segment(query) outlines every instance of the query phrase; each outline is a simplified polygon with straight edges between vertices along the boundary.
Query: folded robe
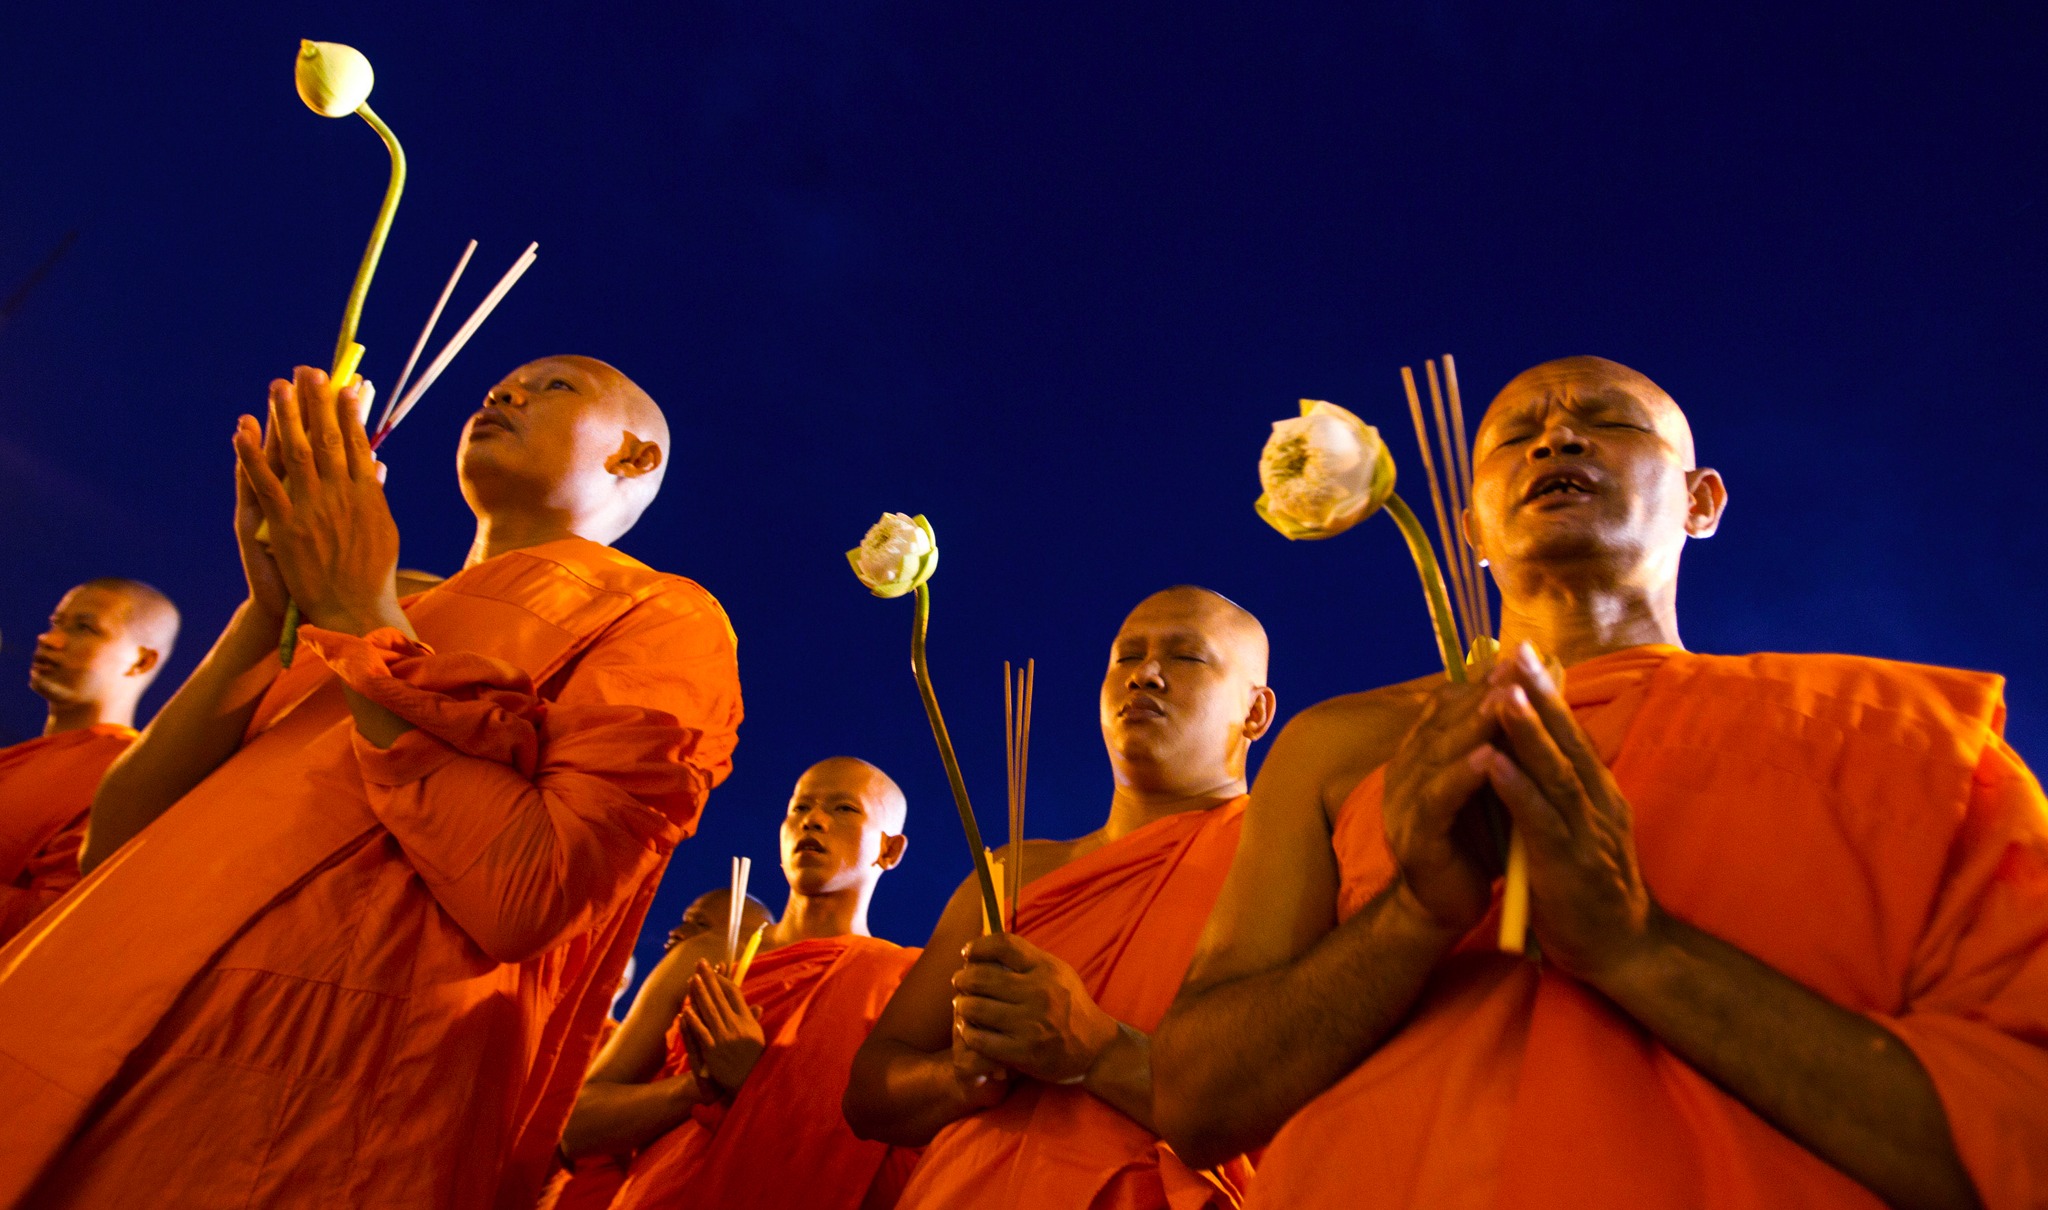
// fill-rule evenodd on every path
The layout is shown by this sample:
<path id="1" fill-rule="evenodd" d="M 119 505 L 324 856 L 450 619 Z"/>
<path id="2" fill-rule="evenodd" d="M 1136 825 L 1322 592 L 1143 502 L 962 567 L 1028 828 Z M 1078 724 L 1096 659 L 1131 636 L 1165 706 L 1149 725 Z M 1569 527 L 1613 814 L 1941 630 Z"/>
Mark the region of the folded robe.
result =
<path id="1" fill-rule="evenodd" d="M 0 952 L 0 1203 L 115 1205 L 146 1189 L 156 1203 L 186 1207 L 298 1204 L 531 1208 L 646 906 L 673 845 L 693 830 L 709 790 L 727 773 L 741 710 L 731 629 L 708 593 L 596 544 L 573 538 L 501 556 L 464 571 L 406 606 L 429 652 L 385 630 L 365 640 L 306 628 L 300 661 L 271 686 L 243 748 Z M 354 732 L 342 682 L 418 726 L 382 752 Z"/>
<path id="2" fill-rule="evenodd" d="M 1148 1034 L 1156 1028 L 1178 990 L 1238 845 L 1245 798 L 1221 806 L 1169 816 L 1072 861 L 1024 886 L 1013 924 L 1016 933 L 1072 965 L 1096 1004 L 1119 1020 Z M 1251 1168 L 1241 1159 L 1214 1171 L 1192 1171 L 1153 1133 L 1083 1089 L 1021 1079 L 1004 1102 L 946 1126 L 929 1144 L 899 1205 L 906 1210 L 948 1210 L 959 1207 L 1014 1207 L 1020 1210 L 1189 1210 L 1240 1205 Z"/>
<path id="3" fill-rule="evenodd" d="M 0 749 L 0 943 L 4 943 L 80 879 L 78 862 L 92 798 L 108 766 L 132 743 L 138 732 L 120 724 L 98 724 Z"/>
<path id="4" fill-rule="evenodd" d="M 919 951 L 871 937 L 845 936 L 802 941 L 759 955 L 741 989 L 749 1005 L 759 1009 L 767 1046 L 730 1104 L 701 1105 L 690 1119 L 648 1145 L 634 1159 L 612 1210 L 691 1205 L 740 1210 L 882 1210 L 893 1203 L 903 1170 L 915 1153 L 855 1138 L 840 1111 L 854 1056 Z M 687 1055 L 679 1024 L 669 1030 L 670 1053 L 659 1079 L 686 1071 Z"/>
<path id="5" fill-rule="evenodd" d="M 1631 804 L 1642 873 L 1661 906 L 1837 1003 L 1894 1031 L 1916 1054 L 1936 1084 L 1959 1152 L 1988 1210 L 2038 1206 L 2048 1187 L 2048 815 L 2038 784 L 2002 740 L 2002 681 L 1994 676 L 1840 656 L 1712 657 L 1647 646 L 1570 668 L 1565 695 Z M 1405 1026 L 1281 1130 L 1262 1160 L 1254 1206 L 1605 1208 L 1879 1207 L 1879 1199 L 1780 1133 L 1574 979 L 1493 950 L 1488 920 L 1444 962 Z M 1381 774 L 1375 772 L 1348 800 L 1333 839 L 1343 873 L 1339 914 L 1349 917 L 1393 876 L 1380 818 Z"/>

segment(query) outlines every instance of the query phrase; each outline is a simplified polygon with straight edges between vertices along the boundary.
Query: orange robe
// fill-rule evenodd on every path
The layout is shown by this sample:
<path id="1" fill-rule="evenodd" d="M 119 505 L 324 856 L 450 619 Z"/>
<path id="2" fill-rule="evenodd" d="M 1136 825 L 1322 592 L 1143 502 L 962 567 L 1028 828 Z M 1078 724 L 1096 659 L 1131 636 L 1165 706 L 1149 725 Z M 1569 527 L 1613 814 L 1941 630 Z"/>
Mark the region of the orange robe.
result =
<path id="1" fill-rule="evenodd" d="M 119 723 L 98 725 L 36 739 L 0 750 L 0 944 L 13 936 L 80 879 L 78 863 L 92 798 L 108 766 L 132 743 L 138 732 Z"/>
<path id="2" fill-rule="evenodd" d="M 126 1204 L 139 1195 L 180 1208 L 288 1204 L 531 1208 L 643 915 L 672 847 L 694 829 L 709 791 L 727 774 L 741 709 L 731 628 L 703 589 L 576 538 L 492 558 L 407 603 L 426 650 L 387 630 L 362 639 L 305 628 L 298 662 L 273 684 L 237 753 L 0 952 L 0 1203 L 45 1206 Z M 384 751 L 354 731 L 343 683 L 417 726 Z"/>
<path id="3" fill-rule="evenodd" d="M 1714 657 L 1646 646 L 1570 668 L 1565 695 L 1631 804 L 1641 870 L 1662 907 L 1901 1037 L 1933 1078 L 1959 1152 L 1988 1210 L 2040 1206 L 2048 1191 L 2048 810 L 2039 785 L 2002 740 L 2002 681 L 1994 676 L 1840 656 Z M 1872 1194 L 1777 1131 L 1576 980 L 1494 950 L 1489 919 L 1445 960 L 1405 1026 L 1283 1128 L 1262 1157 L 1254 1206 L 1609 1208 L 1879 1207 Z M 1349 799 L 1332 838 L 1343 873 L 1339 914 L 1349 917 L 1388 883 L 1393 871 L 1380 820 L 1381 775 L 1375 772 Z"/>
<path id="4" fill-rule="evenodd" d="M 883 1210 L 894 1203 L 904 1169 L 916 1153 L 855 1138 L 840 1111 L 854 1056 L 919 951 L 871 937 L 849 936 L 801 941 L 758 956 L 741 988 L 749 1005 L 759 1009 L 767 1046 L 732 1101 L 698 1107 L 691 1119 L 650 1143 L 634 1159 L 613 1210 L 691 1205 L 736 1210 Z M 684 1072 L 688 1059 L 679 1024 L 669 1030 L 670 1053 L 659 1079 Z"/>
<path id="5" fill-rule="evenodd" d="M 1148 1034 L 1156 1028 L 1177 992 L 1235 853 L 1246 799 L 1160 819 L 1024 886 L 1014 922 L 1016 933 L 1073 965 L 1092 998 L 1113 1017 Z M 1186 1166 L 1162 1140 L 1121 1112 L 1080 1088 L 1021 1080 L 1002 1103 L 949 1124 L 930 1143 L 899 1205 L 905 1210 L 952 1210 L 959 1207 L 1014 1207 L 1020 1210 L 1194 1210 L 1240 1205 L 1251 1167 L 1240 1158 L 1217 1170 L 1199 1172 Z"/>
<path id="6" fill-rule="evenodd" d="M 611 1205 L 625 1177 L 628 1162 L 625 1158 L 606 1155 L 594 1155 L 584 1157 L 552 1173 L 537 1202 L 535 1210 L 603 1210 Z M 594 1042 L 593 1053 L 600 1052 L 622 1023 L 608 1017 Z"/>

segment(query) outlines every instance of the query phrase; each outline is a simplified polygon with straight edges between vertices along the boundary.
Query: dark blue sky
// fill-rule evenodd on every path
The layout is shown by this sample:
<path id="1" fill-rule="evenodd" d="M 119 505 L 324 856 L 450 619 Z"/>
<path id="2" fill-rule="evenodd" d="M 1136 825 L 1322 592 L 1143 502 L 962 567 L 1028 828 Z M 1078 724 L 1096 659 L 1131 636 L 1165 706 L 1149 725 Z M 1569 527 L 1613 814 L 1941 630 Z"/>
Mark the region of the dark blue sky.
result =
<path id="1" fill-rule="evenodd" d="M 541 260 L 385 452 L 408 564 L 454 571 L 470 534 L 451 464 L 459 425 L 491 380 L 533 355 L 581 351 L 616 362 L 667 405 L 679 444 L 664 496 L 622 546 L 717 593 L 737 625 L 749 711 L 734 774 L 673 866 L 652 936 L 744 851 L 772 884 L 775 826 L 791 780 L 813 758 L 847 751 L 883 764 L 910 792 L 914 846 L 878 896 L 876 931 L 918 942 L 967 861 L 906 665 L 910 604 L 869 599 L 840 557 L 882 509 L 928 512 L 941 537 L 932 662 L 985 823 L 1001 828 L 1000 660 L 1040 660 L 1032 831 L 1067 836 L 1095 826 L 1108 801 L 1094 695 L 1115 622 L 1147 590 L 1191 580 L 1235 596 L 1267 621 L 1282 709 L 1428 671 L 1432 647 L 1415 579 L 1389 522 L 1322 544 L 1287 544 L 1252 514 L 1258 446 L 1301 395 L 1334 399 L 1384 427 L 1411 464 L 1397 368 L 1452 351 L 1475 403 L 1533 361 L 1591 351 L 1639 366 L 1679 398 L 1734 498 L 1721 534 L 1688 554 L 1680 616 L 1698 650 L 1838 650 L 2004 671 L 2022 754 L 2048 752 L 2048 689 L 2037 598 L 2048 238 L 2048 11 L 2035 4 L 1760 6 L 1417 4 L 1260 5 L 651 4 L 638 9 L 524 2 L 435 5 L 187 4 L 147 18 L 97 3 L 5 7 L 0 289 L 9 289 L 71 228 L 80 240 L 0 338 L 0 685 L 21 685 L 37 623 L 65 586 L 100 573 L 145 577 L 178 598 L 188 630 L 165 687 L 187 672 L 242 593 L 231 533 L 231 421 L 297 360 L 323 364 L 385 173 L 377 139 L 357 121 L 322 121 L 296 101 L 288 72 L 301 35 L 357 44 L 379 71 L 374 101 L 411 153 L 412 179 L 361 329 L 371 378 L 390 382 L 464 239 L 483 241 L 457 313 L 533 238 Z M 25 688 L 0 690 L 0 740 L 33 733 L 40 703 Z"/>

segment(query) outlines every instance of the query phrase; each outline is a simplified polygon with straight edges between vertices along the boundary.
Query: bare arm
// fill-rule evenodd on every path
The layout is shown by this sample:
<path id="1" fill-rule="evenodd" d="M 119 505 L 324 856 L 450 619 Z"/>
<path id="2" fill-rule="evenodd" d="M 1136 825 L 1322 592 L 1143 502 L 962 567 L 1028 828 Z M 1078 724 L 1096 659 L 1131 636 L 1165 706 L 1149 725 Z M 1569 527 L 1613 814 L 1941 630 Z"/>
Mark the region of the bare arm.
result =
<path id="1" fill-rule="evenodd" d="M 1008 1092 L 1008 1072 L 964 1047 L 954 1026 L 952 977 L 964 966 L 963 947 L 981 934 L 980 901 L 971 884 L 963 884 L 950 900 L 928 944 L 896 990 L 875 1027 L 857 1053 L 843 1104 L 845 1119 L 858 1137 L 909 1147 L 923 1146 L 949 1123 L 1000 1101 Z"/>
<path id="2" fill-rule="evenodd" d="M 562 1150 L 571 1160 L 592 1154 L 620 1154 L 640 1148 L 688 1119 L 693 1108 L 712 1099 L 689 1071 L 664 1079 L 657 1078 L 667 1058 L 667 1030 L 680 1012 L 696 962 L 714 952 L 707 935 L 673 948 L 650 974 L 621 1025 L 595 1059 L 577 1099 L 563 1137 Z"/>
<path id="3" fill-rule="evenodd" d="M 1339 872 L 1331 844 L 1331 823 L 1352 787 L 1388 756 L 1414 716 L 1414 695 L 1388 691 L 1313 708 L 1287 725 L 1261 769 L 1235 861 L 1205 930 L 1182 991 L 1157 1032 L 1154 1107 L 1161 1133 L 1190 1164 L 1204 1167 L 1264 1144 L 1300 1108 L 1362 1061 L 1400 1023 L 1436 963 L 1485 907 L 1485 877 L 1450 850 L 1448 828 L 1481 779 L 1455 762 L 1482 726 L 1467 707 L 1446 711 L 1418 734 L 1428 745 L 1404 776 L 1389 769 L 1389 800 L 1426 789 L 1434 844 L 1415 861 L 1434 911 L 1401 879 L 1339 927 L 1335 925 Z"/>
<path id="4" fill-rule="evenodd" d="M 1887 1029 L 1824 998 L 1738 949 L 1661 911 L 1636 864 L 1630 807 L 1540 665 L 1522 660 L 1502 663 L 1492 703 L 1502 722 L 1506 751 L 1486 748 L 1487 773 L 1529 846 L 1532 916 L 1547 959 L 1602 992 L 1667 1046 L 1798 1142 L 1896 1207 L 1965 1207 L 1979 1203 L 1960 1161 L 1934 1083 L 1909 1049 Z"/>

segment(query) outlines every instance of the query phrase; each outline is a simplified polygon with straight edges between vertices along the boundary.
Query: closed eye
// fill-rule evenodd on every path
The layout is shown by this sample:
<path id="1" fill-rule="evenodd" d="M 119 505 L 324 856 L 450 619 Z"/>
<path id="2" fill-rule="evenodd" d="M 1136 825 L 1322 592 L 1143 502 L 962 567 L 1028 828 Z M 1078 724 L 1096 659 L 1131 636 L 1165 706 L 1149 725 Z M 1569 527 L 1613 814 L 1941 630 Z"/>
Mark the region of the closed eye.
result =
<path id="1" fill-rule="evenodd" d="M 575 387 L 565 379 L 556 378 L 549 381 L 545 389 L 550 390 L 562 390 L 575 391 Z"/>

